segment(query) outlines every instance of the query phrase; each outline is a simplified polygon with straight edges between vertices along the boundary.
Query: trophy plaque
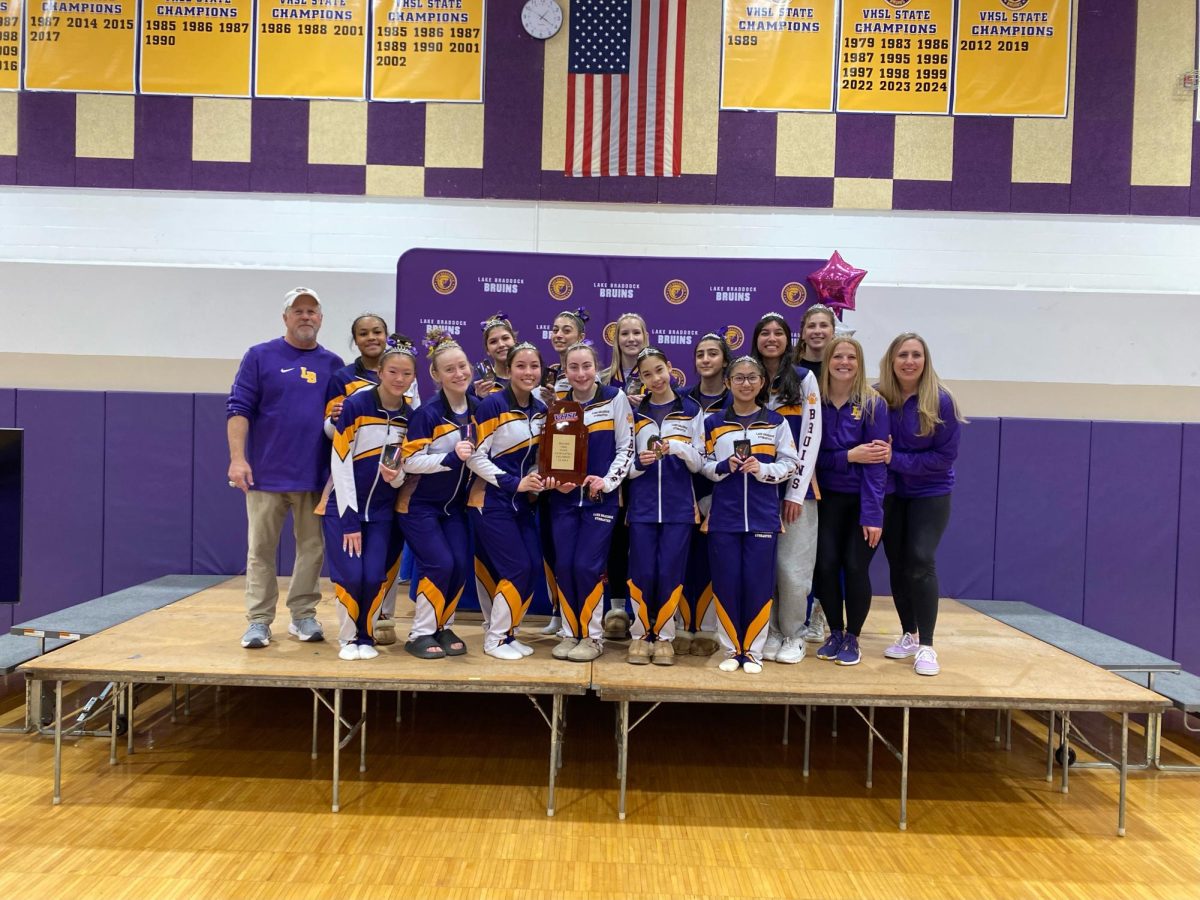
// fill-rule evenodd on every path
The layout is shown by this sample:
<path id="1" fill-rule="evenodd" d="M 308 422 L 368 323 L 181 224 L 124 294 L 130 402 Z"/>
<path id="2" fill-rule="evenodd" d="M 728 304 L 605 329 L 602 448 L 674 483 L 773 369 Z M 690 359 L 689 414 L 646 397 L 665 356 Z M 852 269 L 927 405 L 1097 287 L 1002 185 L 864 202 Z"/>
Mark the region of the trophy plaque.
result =
<path id="1" fill-rule="evenodd" d="M 588 433 L 582 405 L 572 400 L 556 400 L 549 407 L 540 441 L 538 460 L 539 472 L 542 478 L 553 478 L 564 483 L 582 484 L 587 475 L 587 455 Z"/>
<path id="2" fill-rule="evenodd" d="M 748 460 L 751 454 L 751 441 L 747 439 L 734 440 L 734 457 L 741 462 Z"/>

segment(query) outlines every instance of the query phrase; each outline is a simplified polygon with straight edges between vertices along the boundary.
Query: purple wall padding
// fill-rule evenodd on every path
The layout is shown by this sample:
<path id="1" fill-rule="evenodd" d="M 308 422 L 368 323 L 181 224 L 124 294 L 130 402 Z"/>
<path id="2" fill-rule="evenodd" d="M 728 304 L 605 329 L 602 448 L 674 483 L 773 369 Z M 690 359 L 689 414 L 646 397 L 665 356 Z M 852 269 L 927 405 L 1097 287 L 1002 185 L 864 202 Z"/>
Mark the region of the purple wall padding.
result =
<path id="1" fill-rule="evenodd" d="M 1086 523 L 1088 504 L 1088 463 L 1092 423 L 1085 421 L 1006 419 L 1001 424 L 993 599 L 1021 600 L 1079 622 L 1083 620 Z"/>
<path id="2" fill-rule="evenodd" d="M 0 427 L 14 427 L 16 419 L 16 389 L 0 389 Z"/>
<path id="3" fill-rule="evenodd" d="M 247 528 L 244 495 L 227 485 L 229 458 L 226 434 L 226 396 L 213 394 L 196 394 L 194 405 L 194 438 L 192 490 L 192 574 L 242 574 L 245 570 L 247 542 Z"/>
<path id="4" fill-rule="evenodd" d="M 1151 651 L 1169 656 L 1173 650 L 1178 532 L 1182 424 L 1096 422 L 1092 425 L 1083 624 Z"/>
<path id="5" fill-rule="evenodd" d="M 192 514 L 193 394 L 111 392 L 107 394 L 104 434 L 104 512 L 103 593 L 109 593 L 165 575 L 192 572 Z"/>
<path id="6" fill-rule="evenodd" d="M 998 419 L 974 419 L 963 428 L 958 461 L 955 466 L 956 481 L 953 493 L 950 523 L 938 550 L 937 558 L 941 596 L 955 598 L 992 599 L 993 586 L 1000 423 Z"/>
<path id="7" fill-rule="evenodd" d="M 23 599 L 15 615 L 24 620 L 55 611 L 102 595 L 105 396 L 102 392 L 22 390 L 17 391 L 16 424 L 25 429 L 25 498 L 23 546 Z"/>
<path id="8" fill-rule="evenodd" d="M 1177 554 L 1174 633 L 1174 652 L 1168 655 L 1181 663 L 1186 671 L 1200 674 L 1200 554 L 1196 553 L 1191 542 L 1200 532 L 1200 424 L 1185 424 L 1183 428 L 1181 463 L 1180 503 Z"/>

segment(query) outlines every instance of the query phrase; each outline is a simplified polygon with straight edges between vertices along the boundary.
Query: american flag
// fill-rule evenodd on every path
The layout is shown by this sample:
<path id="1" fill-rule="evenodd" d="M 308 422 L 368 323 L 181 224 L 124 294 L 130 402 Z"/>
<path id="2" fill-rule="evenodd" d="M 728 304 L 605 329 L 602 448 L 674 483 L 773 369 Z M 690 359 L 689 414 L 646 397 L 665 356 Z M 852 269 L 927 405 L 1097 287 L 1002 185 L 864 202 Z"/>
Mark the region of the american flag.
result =
<path id="1" fill-rule="evenodd" d="M 686 0 L 572 0 L 570 7 L 565 174 L 569 176 L 609 176 L 626 175 L 673 176 L 680 175 Z"/>

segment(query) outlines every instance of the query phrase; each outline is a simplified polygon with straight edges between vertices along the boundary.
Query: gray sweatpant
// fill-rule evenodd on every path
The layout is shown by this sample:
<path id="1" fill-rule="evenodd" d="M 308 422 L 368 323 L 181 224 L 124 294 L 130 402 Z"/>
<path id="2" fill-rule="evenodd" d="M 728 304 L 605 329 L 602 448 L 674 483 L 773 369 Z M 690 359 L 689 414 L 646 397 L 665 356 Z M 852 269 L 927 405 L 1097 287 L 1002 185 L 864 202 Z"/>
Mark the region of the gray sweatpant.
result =
<path id="1" fill-rule="evenodd" d="M 818 538 L 818 502 L 810 498 L 804 502 L 800 516 L 794 523 L 785 526 L 786 530 L 778 538 L 776 561 L 776 592 L 769 623 L 770 632 L 785 638 L 801 638 L 807 616 L 807 597 L 811 590 Z"/>

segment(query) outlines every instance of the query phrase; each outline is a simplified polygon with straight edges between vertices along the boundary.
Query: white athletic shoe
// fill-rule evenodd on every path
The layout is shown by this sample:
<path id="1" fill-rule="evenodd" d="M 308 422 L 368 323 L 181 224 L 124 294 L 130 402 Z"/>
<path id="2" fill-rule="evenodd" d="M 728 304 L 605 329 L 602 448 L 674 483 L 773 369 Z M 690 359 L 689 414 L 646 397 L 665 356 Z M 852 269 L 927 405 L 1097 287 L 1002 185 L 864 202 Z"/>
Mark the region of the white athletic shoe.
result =
<path id="1" fill-rule="evenodd" d="M 783 644 L 784 640 L 781 633 L 770 631 L 763 650 L 763 658 L 769 661 L 776 661 L 776 656 Z"/>
<path id="2" fill-rule="evenodd" d="M 524 658 L 534 654 L 534 648 L 514 638 L 508 645 L 514 647 Z"/>
<path id="3" fill-rule="evenodd" d="M 373 645 L 358 645 L 358 658 L 361 660 L 367 660 L 376 658 L 380 655 L 378 651 Z"/>
<path id="4" fill-rule="evenodd" d="M 909 633 L 903 633 L 897 640 L 884 651 L 884 656 L 893 659 L 903 659 L 912 657 L 916 655 L 919 648 L 919 644 L 916 635 Z"/>
<path id="5" fill-rule="evenodd" d="M 804 641 L 799 638 L 786 638 L 783 642 L 782 646 L 775 657 L 775 662 L 779 664 L 794 664 L 798 663 L 804 659 L 806 652 L 806 647 Z"/>
<path id="6" fill-rule="evenodd" d="M 722 672 L 732 672 L 737 671 L 740 665 L 736 658 L 730 657 L 721 662 L 718 667 Z"/>
<path id="7" fill-rule="evenodd" d="M 562 626 L 562 621 L 560 616 L 556 615 L 552 615 L 548 623 L 541 629 L 540 633 L 544 635 L 554 635 L 558 633 Z"/>
<path id="8" fill-rule="evenodd" d="M 485 650 L 486 655 L 502 660 L 513 661 L 523 659 L 524 657 L 519 650 L 509 643 L 504 643 L 490 649 Z"/>
<path id="9" fill-rule="evenodd" d="M 808 623 L 803 633 L 803 639 L 807 642 L 822 644 L 826 639 L 826 629 L 827 621 L 819 601 L 814 601 Z"/>
<path id="10" fill-rule="evenodd" d="M 360 659 L 360 649 L 359 645 L 351 643 L 341 647 L 338 654 L 340 659 L 350 661 L 356 660 Z"/>
<path id="11" fill-rule="evenodd" d="M 762 664 L 751 661 L 746 661 L 742 666 L 743 671 L 748 674 L 760 674 L 763 669 Z"/>

